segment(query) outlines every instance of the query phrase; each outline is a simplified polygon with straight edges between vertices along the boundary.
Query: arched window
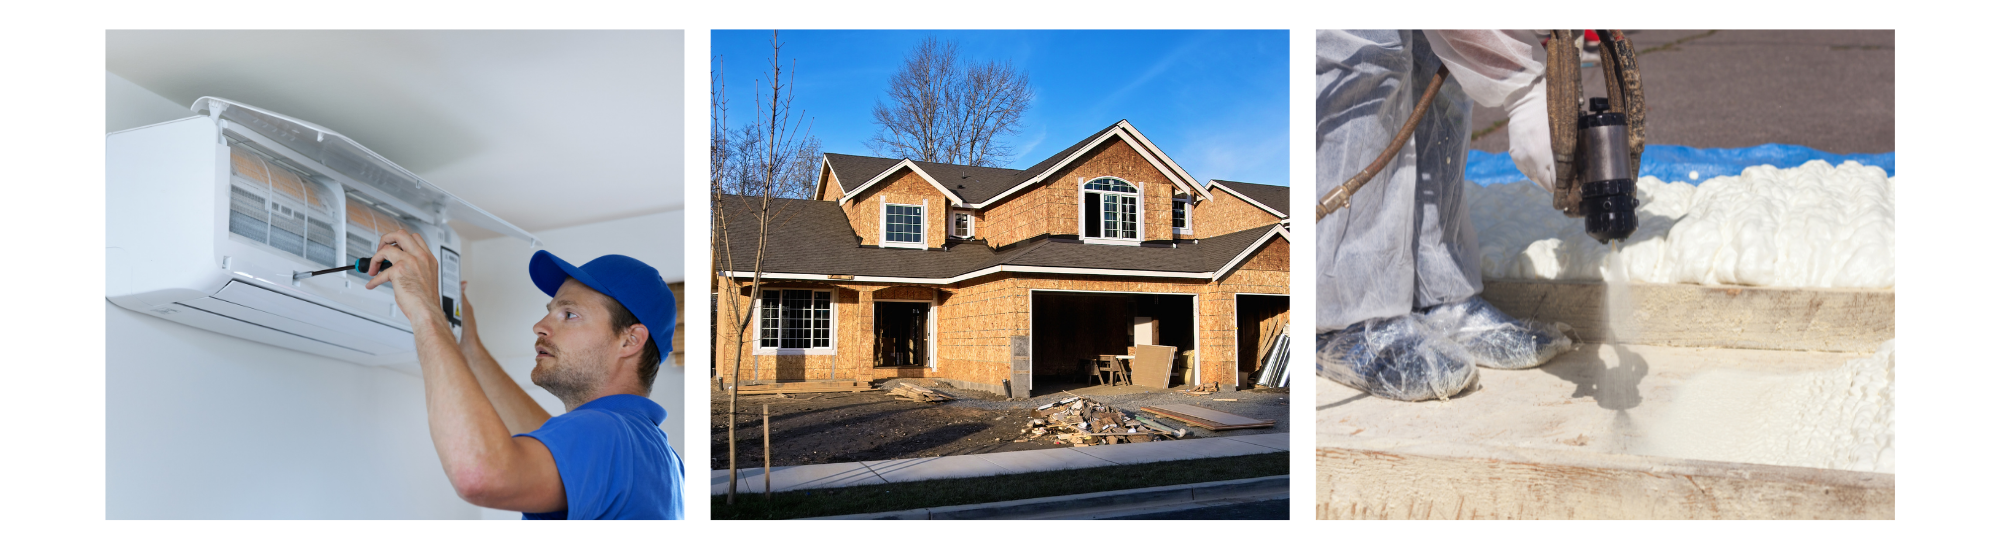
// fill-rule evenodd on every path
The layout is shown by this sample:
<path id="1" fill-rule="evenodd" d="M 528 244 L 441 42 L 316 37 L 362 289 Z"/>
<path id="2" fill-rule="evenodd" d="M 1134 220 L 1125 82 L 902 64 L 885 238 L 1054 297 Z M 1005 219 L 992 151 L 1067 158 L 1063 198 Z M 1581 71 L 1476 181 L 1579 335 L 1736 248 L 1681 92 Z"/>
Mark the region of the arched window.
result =
<path id="1" fill-rule="evenodd" d="M 1083 198 L 1080 234 L 1086 238 L 1139 239 L 1139 190 L 1132 184 L 1116 177 L 1101 177 L 1085 182 L 1082 191 Z"/>

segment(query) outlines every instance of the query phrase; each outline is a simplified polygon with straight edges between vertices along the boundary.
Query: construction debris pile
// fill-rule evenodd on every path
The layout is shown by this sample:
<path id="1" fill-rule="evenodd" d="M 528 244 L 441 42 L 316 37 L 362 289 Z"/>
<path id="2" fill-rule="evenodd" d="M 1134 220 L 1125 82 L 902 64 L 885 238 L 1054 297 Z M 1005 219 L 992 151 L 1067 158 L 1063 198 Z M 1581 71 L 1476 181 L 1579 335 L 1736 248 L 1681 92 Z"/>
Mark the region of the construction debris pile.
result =
<path id="1" fill-rule="evenodd" d="M 1042 406 L 1032 411 L 1033 419 L 1016 442 L 1025 442 L 1044 437 L 1051 437 L 1076 446 L 1148 442 L 1171 438 L 1176 439 L 1187 435 L 1187 430 L 1171 428 L 1153 419 L 1128 416 L 1114 408 L 1081 397 L 1070 397 L 1057 402 Z"/>
<path id="2" fill-rule="evenodd" d="M 916 402 L 931 403 L 951 401 L 954 397 L 944 393 L 911 384 L 900 384 L 887 392 L 900 400 Z"/>

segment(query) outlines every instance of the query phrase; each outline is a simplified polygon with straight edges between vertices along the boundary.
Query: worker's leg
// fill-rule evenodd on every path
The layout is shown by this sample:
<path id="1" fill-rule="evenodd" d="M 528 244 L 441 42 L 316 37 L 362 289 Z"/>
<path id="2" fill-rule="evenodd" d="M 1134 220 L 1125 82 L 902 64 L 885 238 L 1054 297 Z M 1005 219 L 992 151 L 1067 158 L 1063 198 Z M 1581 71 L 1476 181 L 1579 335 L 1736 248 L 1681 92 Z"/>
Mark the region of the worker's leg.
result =
<path id="1" fill-rule="evenodd" d="M 1450 79 L 1440 90 L 1415 133 L 1416 166 L 1413 230 L 1416 234 L 1412 254 L 1415 265 L 1414 307 L 1419 309 L 1466 300 L 1479 294 L 1483 287 L 1480 275 L 1480 249 L 1466 199 L 1463 173 L 1468 154 L 1471 102 L 1455 79 Z M 1434 75 L 1440 62 L 1419 34 L 1417 64 L 1418 75 Z M 1421 78 L 1427 83 L 1430 76 Z"/>
<path id="2" fill-rule="evenodd" d="M 1334 212 L 1314 224 L 1320 250 L 1316 258 L 1317 332 L 1335 331 L 1366 319 L 1392 317 L 1410 313 L 1415 280 L 1411 243 L 1415 237 L 1410 221 L 1416 176 L 1414 148 L 1407 147 L 1351 199 L 1351 207 Z M 1412 82 L 1412 31 L 1319 31 L 1317 36 L 1318 80 L 1316 133 L 1316 198 L 1365 169 L 1388 145 L 1409 114 L 1413 96 L 1421 91 L 1422 82 Z"/>
<path id="3" fill-rule="evenodd" d="M 1412 139 L 1351 201 L 1350 207 L 1331 214 L 1315 224 L 1320 248 L 1318 260 L 1318 373 L 1328 378 L 1384 398 L 1412 401 L 1448 397 L 1468 386 L 1477 374 L 1470 355 L 1448 335 L 1429 326 L 1415 312 L 1418 275 L 1419 150 Z M 1379 156 L 1412 113 L 1416 101 L 1429 81 L 1429 72 L 1416 72 L 1425 63 L 1433 73 L 1438 62 L 1421 43 L 1421 34 L 1404 31 L 1321 31 L 1318 36 L 1319 82 L 1316 155 L 1318 196 L 1347 180 Z"/>
<path id="4" fill-rule="evenodd" d="M 1573 346 L 1558 327 L 1512 318 L 1477 296 L 1483 289 L 1480 271 L 1480 249 L 1466 200 L 1463 173 L 1469 145 L 1468 129 L 1471 102 L 1455 81 L 1443 87 L 1417 131 L 1417 171 L 1414 222 L 1417 238 L 1414 244 L 1415 273 L 1414 306 L 1423 313 L 1426 324 L 1458 343 L 1477 365 L 1492 368 L 1515 369 L 1536 367 Z M 1435 70 L 1435 66 L 1419 63 L 1418 70 Z M 1418 59 L 1435 61 L 1435 57 L 1420 55 Z"/>

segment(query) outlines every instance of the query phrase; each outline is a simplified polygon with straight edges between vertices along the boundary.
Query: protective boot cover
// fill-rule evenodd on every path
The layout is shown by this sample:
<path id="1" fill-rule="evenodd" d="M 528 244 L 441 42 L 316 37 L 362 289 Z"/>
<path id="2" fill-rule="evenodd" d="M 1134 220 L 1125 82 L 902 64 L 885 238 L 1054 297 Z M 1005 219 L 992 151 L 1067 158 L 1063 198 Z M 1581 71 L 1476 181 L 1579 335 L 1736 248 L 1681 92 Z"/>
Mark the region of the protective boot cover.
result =
<path id="1" fill-rule="evenodd" d="M 1425 324 L 1463 346 L 1478 366 L 1501 369 L 1524 369 L 1540 366 L 1555 356 L 1574 348 L 1574 342 L 1563 333 L 1570 328 L 1560 323 L 1552 324 L 1515 318 L 1499 310 L 1481 298 L 1475 296 L 1468 300 L 1426 308 L 1421 314 Z"/>
<path id="2" fill-rule="evenodd" d="M 1472 356 L 1448 335 L 1429 326 L 1419 314 L 1413 313 L 1395 317 L 1362 321 L 1341 330 L 1318 334 L 1317 371 L 1322 376 L 1378 397 L 1406 401 L 1417 401 L 1448 398 L 1461 392 L 1476 380 L 1477 370 Z"/>

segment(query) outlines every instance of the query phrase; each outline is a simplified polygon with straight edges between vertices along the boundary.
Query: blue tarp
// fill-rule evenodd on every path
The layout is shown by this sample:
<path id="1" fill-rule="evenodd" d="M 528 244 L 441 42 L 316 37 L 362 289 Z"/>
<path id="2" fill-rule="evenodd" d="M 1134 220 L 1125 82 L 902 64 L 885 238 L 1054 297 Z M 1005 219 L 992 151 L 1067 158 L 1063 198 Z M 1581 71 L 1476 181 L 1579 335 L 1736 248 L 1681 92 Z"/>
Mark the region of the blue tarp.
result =
<path id="1" fill-rule="evenodd" d="M 1891 178 L 1895 175 L 1895 156 L 1893 152 L 1874 154 L 1832 154 L 1797 145 L 1767 144 L 1746 148 L 1699 148 L 1671 145 L 1649 145 L 1642 155 L 1641 176 L 1651 176 L 1667 182 L 1686 182 L 1695 184 L 1716 176 L 1740 174 L 1745 168 L 1767 164 L 1782 168 L 1796 167 L 1812 160 L 1823 160 L 1836 166 L 1849 160 L 1884 169 Z M 1495 153 L 1473 150 L 1469 154 L 1465 178 L 1481 186 L 1524 180 L 1525 176 L 1516 168 L 1510 156 L 1504 152 Z"/>

